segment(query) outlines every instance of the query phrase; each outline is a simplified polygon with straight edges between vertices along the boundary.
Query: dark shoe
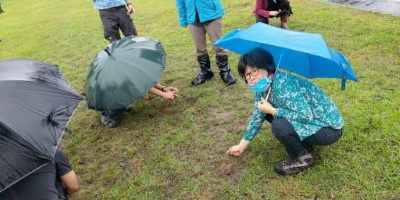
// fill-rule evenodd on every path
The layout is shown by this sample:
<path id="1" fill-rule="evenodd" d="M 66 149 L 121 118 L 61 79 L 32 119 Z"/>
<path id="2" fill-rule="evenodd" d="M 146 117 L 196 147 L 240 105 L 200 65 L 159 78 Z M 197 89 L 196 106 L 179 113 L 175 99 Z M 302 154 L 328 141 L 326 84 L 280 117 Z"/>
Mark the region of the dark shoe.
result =
<path id="1" fill-rule="evenodd" d="M 283 175 L 291 175 L 296 174 L 306 169 L 307 168 L 312 167 L 315 163 L 315 162 L 310 153 L 307 154 L 299 157 L 300 158 L 293 159 L 289 159 L 285 161 L 282 161 L 276 164 L 275 163 L 274 169 L 278 174 Z"/>
<path id="2" fill-rule="evenodd" d="M 118 126 L 119 125 L 117 120 L 112 118 L 106 120 L 104 116 L 101 116 L 101 121 L 106 127 L 110 128 L 114 128 Z"/>
<path id="3" fill-rule="evenodd" d="M 127 107 L 126 106 L 125 112 L 129 112 L 133 111 L 133 107 L 131 105 Z"/>
<path id="4" fill-rule="evenodd" d="M 210 67 L 210 60 L 208 54 L 203 54 L 205 55 L 197 56 L 197 60 L 199 64 L 201 70 L 199 74 L 192 80 L 191 84 L 195 86 L 199 85 L 211 79 L 214 75 Z"/>
<path id="5" fill-rule="evenodd" d="M 228 85 L 232 85 L 232 84 L 236 83 L 236 80 L 234 76 L 230 71 L 230 68 L 228 62 L 228 56 L 226 55 L 217 55 L 216 58 L 216 62 L 218 67 L 220 71 L 220 76 L 223 81 Z"/>

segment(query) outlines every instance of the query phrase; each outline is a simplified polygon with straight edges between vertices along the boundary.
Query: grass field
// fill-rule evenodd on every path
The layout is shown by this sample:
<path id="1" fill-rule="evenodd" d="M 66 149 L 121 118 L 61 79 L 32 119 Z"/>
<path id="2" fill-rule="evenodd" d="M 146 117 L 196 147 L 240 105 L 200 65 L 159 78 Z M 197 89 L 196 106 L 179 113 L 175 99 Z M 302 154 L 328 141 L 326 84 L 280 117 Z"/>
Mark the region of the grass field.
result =
<path id="1" fill-rule="evenodd" d="M 124 113 L 120 127 L 110 130 L 100 123 L 98 112 L 86 109 L 84 102 L 80 104 L 68 126 L 75 134 L 65 135 L 61 147 L 67 154 L 80 180 L 80 191 L 71 199 L 388 199 L 400 199 L 400 18 L 388 15 L 378 14 L 311 0 L 296 0 L 291 2 L 295 14 L 288 20 L 291 29 L 322 34 L 328 45 L 342 52 L 347 58 L 358 77 L 359 82 L 349 82 L 345 91 L 340 91 L 340 80 L 316 79 L 312 80 L 330 96 L 341 110 L 346 122 L 342 139 L 332 146 L 316 148 L 315 156 L 318 165 L 296 176 L 282 177 L 273 172 L 273 164 L 285 158 L 285 150 L 273 136 L 267 122 L 244 155 L 238 158 L 225 155 L 225 151 L 241 139 L 252 111 L 252 93 L 243 82 L 227 87 L 218 77 L 198 87 L 190 87 L 190 81 L 198 72 L 194 47 L 188 28 L 179 27 L 174 0 L 145 0 L 134 2 L 136 10 L 133 18 L 140 36 L 152 36 L 162 43 L 167 53 L 167 67 L 160 81 L 163 84 L 177 86 L 180 90 L 180 97 L 172 102 L 166 114 L 161 113 L 167 100 L 152 96 L 147 100 L 140 100 L 133 105 L 133 111 Z M 1 0 L 2 9 L 6 12 L 0 15 L 0 61 L 15 58 L 34 59 L 56 64 L 78 92 L 82 92 L 89 66 L 96 53 L 106 45 L 98 12 L 93 8 L 92 1 L 72 0 L 65 1 L 27 0 Z M 223 0 L 226 13 L 223 19 L 223 32 L 227 33 L 236 28 L 247 28 L 255 22 L 252 13 L 254 0 Z M 230 63 L 235 74 L 238 55 L 230 52 Z M 279 25 L 278 19 L 271 19 L 271 25 Z M 217 71 L 213 54 L 212 68 Z"/>

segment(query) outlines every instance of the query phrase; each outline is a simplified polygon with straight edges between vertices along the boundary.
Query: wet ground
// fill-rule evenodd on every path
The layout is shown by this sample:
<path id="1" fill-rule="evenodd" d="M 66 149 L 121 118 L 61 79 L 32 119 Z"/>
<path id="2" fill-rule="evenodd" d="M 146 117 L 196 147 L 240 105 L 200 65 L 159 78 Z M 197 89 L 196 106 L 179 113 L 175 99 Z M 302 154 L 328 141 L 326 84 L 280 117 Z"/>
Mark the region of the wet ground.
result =
<path id="1" fill-rule="evenodd" d="M 400 16 L 400 0 L 322 0 L 320 1 L 336 3 L 347 5 L 360 9 L 376 12 L 394 15 L 395 16 Z"/>

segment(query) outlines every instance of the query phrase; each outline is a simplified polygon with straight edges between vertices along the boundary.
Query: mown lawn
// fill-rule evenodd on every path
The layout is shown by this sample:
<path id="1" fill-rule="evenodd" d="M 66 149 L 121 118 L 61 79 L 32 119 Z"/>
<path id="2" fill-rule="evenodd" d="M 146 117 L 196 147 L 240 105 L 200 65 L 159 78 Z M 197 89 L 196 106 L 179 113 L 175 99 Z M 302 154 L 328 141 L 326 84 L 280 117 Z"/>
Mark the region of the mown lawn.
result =
<path id="1" fill-rule="evenodd" d="M 190 81 L 198 72 L 192 39 L 188 29 L 179 27 L 174 0 L 145 0 L 134 2 L 137 13 L 132 15 L 140 36 L 152 36 L 162 43 L 167 53 L 167 67 L 160 83 L 180 87 L 180 97 L 172 102 L 166 114 L 161 113 L 166 100 L 153 96 L 146 100 L 140 100 L 133 105 L 133 111 L 124 113 L 121 127 L 107 130 L 100 122 L 99 113 L 86 109 L 84 101 L 80 104 L 68 127 L 73 131 L 73 135 L 65 135 L 61 147 L 67 153 L 80 181 L 80 191 L 71 199 L 400 199 L 400 84 L 400 17 L 378 14 L 311 0 L 297 0 L 291 2 L 295 14 L 290 18 L 289 25 L 291 29 L 322 34 L 330 46 L 342 52 L 350 62 L 359 79 L 359 83 L 349 82 L 345 91 L 340 91 L 340 80 L 315 79 L 311 80 L 326 91 L 341 110 L 346 122 L 344 136 L 335 145 L 317 148 L 315 154 L 317 166 L 296 176 L 283 177 L 276 174 L 272 168 L 274 163 L 285 158 L 285 150 L 272 135 L 268 124 L 264 124 L 260 133 L 243 156 L 238 158 L 226 156 L 225 151 L 240 140 L 252 110 L 252 93 L 243 82 L 227 87 L 218 77 L 198 87 L 190 87 Z M 93 8 L 92 1 L 72 0 L 65 1 L 27 0 L 1 0 L 4 11 L 0 16 L 0 60 L 19 58 L 35 59 L 56 64 L 78 92 L 82 91 L 87 72 L 92 60 L 107 42 L 102 35 L 102 28 L 98 12 Z M 227 33 L 235 28 L 247 28 L 255 22 L 252 13 L 254 0 L 223 0 L 226 13 L 223 19 L 223 32 Z M 233 71 L 237 76 L 236 65 L 239 56 L 230 52 L 230 61 Z M 212 55 L 212 68 L 216 71 L 215 59 Z M 278 19 L 272 19 L 270 24 L 279 25 Z"/>

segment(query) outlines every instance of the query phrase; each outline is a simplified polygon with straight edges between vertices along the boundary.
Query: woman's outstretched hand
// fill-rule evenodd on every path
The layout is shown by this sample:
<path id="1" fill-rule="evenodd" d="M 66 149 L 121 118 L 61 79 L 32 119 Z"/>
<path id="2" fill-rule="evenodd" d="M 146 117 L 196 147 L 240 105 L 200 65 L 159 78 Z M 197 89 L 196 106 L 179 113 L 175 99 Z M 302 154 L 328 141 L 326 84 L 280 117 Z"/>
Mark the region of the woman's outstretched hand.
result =
<path id="1" fill-rule="evenodd" d="M 244 151 L 247 147 L 250 142 L 246 140 L 242 139 L 238 145 L 235 145 L 230 148 L 226 153 L 226 154 L 236 156 L 240 156 Z"/>
<path id="2" fill-rule="evenodd" d="M 240 156 L 244 151 L 244 149 L 239 146 L 241 145 L 235 145 L 231 147 L 226 153 L 226 154 L 236 156 Z"/>

